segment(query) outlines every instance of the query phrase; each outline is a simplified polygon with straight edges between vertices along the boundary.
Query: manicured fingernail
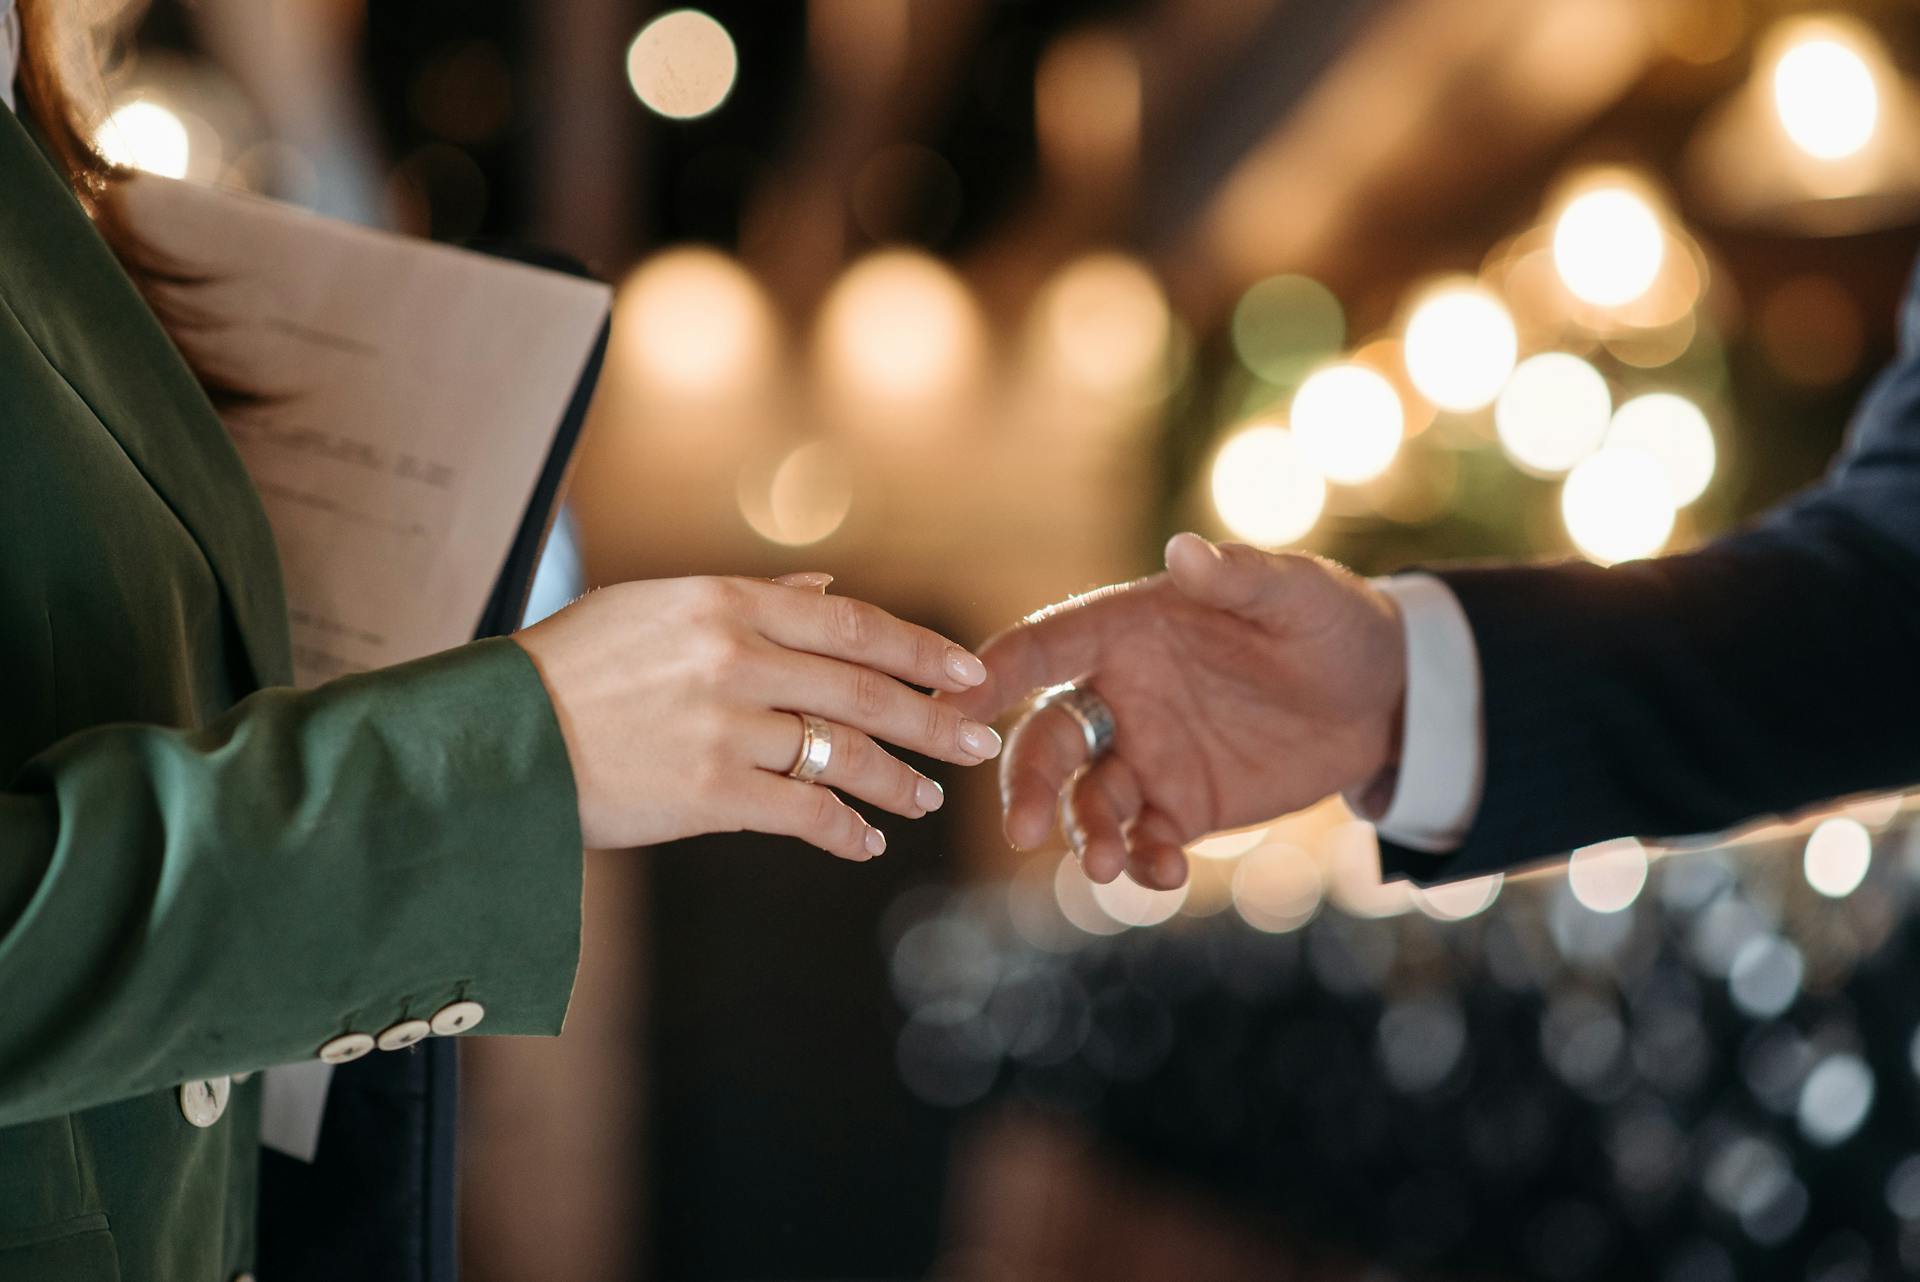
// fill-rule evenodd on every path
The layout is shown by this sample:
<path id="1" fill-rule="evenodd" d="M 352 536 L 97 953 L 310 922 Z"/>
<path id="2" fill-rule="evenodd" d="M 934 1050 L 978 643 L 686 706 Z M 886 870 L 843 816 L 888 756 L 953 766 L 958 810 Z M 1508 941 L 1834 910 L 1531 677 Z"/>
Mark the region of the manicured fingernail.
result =
<path id="1" fill-rule="evenodd" d="M 977 657 L 958 647 L 950 647 L 946 657 L 946 670 L 952 678 L 970 687 L 979 685 L 986 679 L 987 673 L 983 662 Z"/>
<path id="2" fill-rule="evenodd" d="M 871 827 L 867 830 L 864 841 L 865 847 L 870 856 L 878 856 L 884 853 L 887 844 L 885 836 L 879 829 Z"/>
<path id="3" fill-rule="evenodd" d="M 915 796 L 916 803 L 923 811 L 931 812 L 940 808 L 944 801 L 944 793 L 938 784 L 929 779 L 922 778 L 916 783 Z"/>
<path id="4" fill-rule="evenodd" d="M 777 577 L 774 582 L 787 586 L 823 590 L 835 580 L 833 575 L 822 572 L 796 572 Z"/>
<path id="5" fill-rule="evenodd" d="M 983 759 L 989 759 L 998 755 L 1002 745 L 1001 738 L 991 727 L 981 723 L 968 721 L 963 723 L 960 732 L 960 741 L 967 751 Z"/>

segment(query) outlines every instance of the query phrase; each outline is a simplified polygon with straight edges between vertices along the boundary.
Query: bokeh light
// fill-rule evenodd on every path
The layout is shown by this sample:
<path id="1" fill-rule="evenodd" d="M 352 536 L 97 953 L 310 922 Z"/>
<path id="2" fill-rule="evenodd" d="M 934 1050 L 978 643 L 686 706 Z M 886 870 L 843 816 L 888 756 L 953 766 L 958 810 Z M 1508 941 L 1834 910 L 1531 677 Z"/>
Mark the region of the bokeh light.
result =
<path id="1" fill-rule="evenodd" d="M 145 98 L 137 98 L 116 108 L 99 127 L 94 142 L 101 153 L 112 165 L 140 170 L 169 178 L 184 178 L 188 172 L 191 159 L 190 133 L 179 115 L 161 104 Z"/>
<path id="2" fill-rule="evenodd" d="M 1232 883 L 1233 907 L 1240 917 L 1255 929 L 1270 933 L 1287 932 L 1307 923 L 1318 911 L 1324 892 L 1320 869 L 1304 851 L 1285 843 L 1266 844 L 1242 859 L 1234 869 Z"/>
<path id="3" fill-rule="evenodd" d="M 1093 898 L 1102 910 L 1117 922 L 1130 927 L 1152 926 L 1168 920 L 1178 912 L 1188 897 L 1190 881 L 1170 891 L 1143 887 L 1124 873 L 1109 883 L 1091 883 Z"/>
<path id="4" fill-rule="evenodd" d="M 1171 323 L 1167 301 L 1152 273 L 1135 259 L 1115 253 L 1095 253 L 1068 265 L 1043 291 L 1044 322 L 1050 344 L 1068 375 L 1087 390 L 1104 395 L 1121 395 L 1150 387 L 1165 370 Z"/>
<path id="5" fill-rule="evenodd" d="M 1781 125 L 1792 142 L 1809 155 L 1825 161 L 1839 160 L 1861 151 L 1872 140 L 1880 114 L 1879 91 L 1872 69 L 1856 48 L 1834 35 L 1811 32 L 1787 45 L 1775 64 L 1772 77 L 1773 101 Z"/>
<path id="6" fill-rule="evenodd" d="M 1647 881 L 1649 862 L 1645 847 L 1636 839 L 1624 838 L 1587 846 L 1573 852 L 1569 860 L 1568 877 L 1570 891 L 1580 904 L 1594 912 L 1613 913 L 1626 909 L 1636 900 Z"/>
<path id="7" fill-rule="evenodd" d="M 693 119 L 716 110 L 730 94 L 738 73 L 738 57 L 732 37 L 717 20 L 695 9 L 680 9 L 660 15 L 647 24 L 628 47 L 626 65 L 629 82 L 641 102 L 660 115 L 672 119 Z"/>
<path id="8" fill-rule="evenodd" d="M 1714 436 L 1703 412 L 1687 398 L 1669 393 L 1656 393 L 1640 396 L 1623 404 L 1614 415 L 1605 438 L 1606 447 L 1635 448 L 1653 456 L 1667 472 L 1674 504 L 1684 507 L 1700 496 L 1712 479 L 1717 462 Z"/>
<path id="9" fill-rule="evenodd" d="M 1292 543 L 1307 535 L 1319 518 L 1326 501 L 1326 483 L 1320 474 L 1308 463 L 1290 431 L 1278 426 L 1265 424 L 1246 427 L 1229 436 L 1217 452 L 1211 470 L 1211 493 L 1216 512 L 1235 536 L 1253 545 L 1276 547 Z"/>
<path id="10" fill-rule="evenodd" d="M 1354 363 L 1341 363 L 1322 368 L 1309 376 L 1296 393 L 1291 406 L 1291 428 L 1300 450 L 1323 476 L 1341 484 L 1359 484 L 1376 478 L 1391 464 L 1403 440 L 1405 420 L 1400 398 L 1389 381 L 1373 369 Z"/>
<path id="11" fill-rule="evenodd" d="M 1580 357 L 1564 353 L 1546 353 L 1529 358 L 1516 368 L 1494 407 L 1496 431 L 1503 450 L 1518 467 L 1534 475 L 1555 476 L 1567 472 L 1599 448 L 1611 422 L 1612 402 L 1607 382 L 1593 366 Z"/>
<path id="12" fill-rule="evenodd" d="M 734 392 L 769 372 L 776 358 L 777 332 L 773 309 L 756 281 L 733 259 L 707 248 L 678 248 L 661 253 L 637 269 L 622 286 L 616 308 L 616 343 L 651 386 L 681 395 L 706 396 Z"/>
<path id="13" fill-rule="evenodd" d="M 1852 893 L 1863 881 L 1870 867 L 1872 856 L 1872 835 L 1858 820 L 1847 817 L 1834 817 L 1822 821 L 1810 833 L 1804 850 L 1803 867 L 1805 878 L 1815 891 L 1830 898 L 1842 898 Z"/>
<path id="14" fill-rule="evenodd" d="M 1656 281 L 1664 260 L 1666 235 L 1661 217 L 1643 195 L 1624 184 L 1608 184 L 1587 189 L 1569 200 L 1556 219 L 1553 238 L 1553 257 L 1559 276 L 1572 293 L 1586 303 L 1605 308 L 1620 307 L 1644 295 Z"/>
<path id="15" fill-rule="evenodd" d="M 1404 339 L 1407 370 L 1416 388 L 1439 408 L 1467 413 L 1493 403 L 1515 367 L 1518 342 L 1514 323 L 1503 302 L 1476 284 L 1460 282 L 1437 287 L 1419 301 L 1408 320 Z"/>
<path id="16" fill-rule="evenodd" d="M 1500 894 L 1504 879 L 1500 873 L 1485 876 L 1443 883 L 1429 887 L 1413 887 L 1410 891 L 1412 903 L 1422 914 L 1438 921 L 1455 921 L 1464 920 L 1483 912 L 1493 904 Z"/>
<path id="17" fill-rule="evenodd" d="M 1248 369 L 1267 382 L 1286 387 L 1295 386 L 1312 369 L 1337 354 L 1345 340 L 1346 320 L 1340 302 L 1326 287 L 1306 276 L 1282 275 L 1261 280 L 1249 288 L 1236 305 L 1230 328 L 1235 351 Z"/>
<path id="18" fill-rule="evenodd" d="M 1647 557 L 1661 550 L 1671 533 L 1676 513 L 1671 481 L 1665 468 L 1652 454 L 1640 449 L 1607 446 L 1580 463 L 1569 476 L 1562 491 L 1562 514 L 1568 533 L 1583 554 L 1602 565 Z"/>
<path id="19" fill-rule="evenodd" d="M 819 315 L 818 354 L 828 376 L 853 392 L 890 404 L 918 404 L 953 394 L 980 370 L 987 345 L 983 322 L 969 289 L 951 269 L 929 255 L 913 250 L 887 250 L 871 254 L 854 264 L 831 289 Z"/>
<path id="20" fill-rule="evenodd" d="M 1222 861 L 1234 860 L 1256 848 L 1269 837 L 1270 829 L 1264 826 L 1216 834 L 1191 842 L 1185 848 L 1188 855 L 1195 858 Z"/>
<path id="21" fill-rule="evenodd" d="M 1069 33 L 1054 43 L 1042 57 L 1034 73 L 1034 129 L 1037 145 L 1049 168 L 1056 172 L 1087 176 L 1123 170 L 1134 162 L 1139 147 L 1142 95 L 1140 63 L 1130 39 L 1120 31 L 1094 28 Z"/>
<path id="22" fill-rule="evenodd" d="M 1066 854 L 1057 864 L 1053 879 L 1054 898 L 1061 913 L 1076 929 L 1090 935 L 1113 935 L 1128 929 L 1127 924 L 1114 920 L 1094 897 L 1093 886 L 1072 854 Z"/>
<path id="23" fill-rule="evenodd" d="M 752 467 L 742 473 L 739 491 L 740 510 L 754 531 L 770 541 L 787 546 L 804 546 L 822 541 L 838 530 L 849 512 L 853 496 L 852 471 L 842 452 L 828 442 L 816 441 L 798 447 L 779 460 L 768 475 Z"/>

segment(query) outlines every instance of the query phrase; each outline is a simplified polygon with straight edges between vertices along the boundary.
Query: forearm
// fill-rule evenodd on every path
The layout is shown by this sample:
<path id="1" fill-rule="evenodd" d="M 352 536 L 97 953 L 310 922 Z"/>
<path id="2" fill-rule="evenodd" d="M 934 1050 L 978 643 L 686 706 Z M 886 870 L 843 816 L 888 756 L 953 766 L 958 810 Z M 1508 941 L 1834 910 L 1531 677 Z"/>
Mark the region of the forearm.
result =
<path id="1" fill-rule="evenodd" d="M 555 1033 L 563 1017 L 577 953 L 581 853 L 576 808 L 564 747 L 537 677 L 518 646 L 499 640 L 305 692 L 263 691 L 200 733 L 121 725 L 78 734 L 31 761 L 0 801 L 0 1113 L 0 1126 L 206 1076 L 304 1059 L 342 1031 L 376 1031 L 467 996 L 485 1003 L 488 1032 Z"/>

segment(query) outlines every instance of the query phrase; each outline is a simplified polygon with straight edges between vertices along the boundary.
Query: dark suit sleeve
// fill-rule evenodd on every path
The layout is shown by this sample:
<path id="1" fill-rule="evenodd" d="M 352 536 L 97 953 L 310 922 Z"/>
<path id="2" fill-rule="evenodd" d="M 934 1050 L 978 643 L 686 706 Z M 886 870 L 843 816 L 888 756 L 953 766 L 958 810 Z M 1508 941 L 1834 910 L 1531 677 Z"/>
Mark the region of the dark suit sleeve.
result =
<path id="1" fill-rule="evenodd" d="M 1610 837 L 1698 834 L 1843 795 L 1895 788 L 1920 781 L 1920 296 L 1908 296 L 1900 358 L 1864 399 L 1839 460 L 1825 481 L 1748 529 L 1691 553 L 1603 568 L 1582 564 L 1442 569 L 1471 624 L 1480 657 L 1486 754 L 1483 799 L 1462 846 L 1442 855 L 1382 844 L 1383 871 L 1429 883 L 1503 869 Z"/>

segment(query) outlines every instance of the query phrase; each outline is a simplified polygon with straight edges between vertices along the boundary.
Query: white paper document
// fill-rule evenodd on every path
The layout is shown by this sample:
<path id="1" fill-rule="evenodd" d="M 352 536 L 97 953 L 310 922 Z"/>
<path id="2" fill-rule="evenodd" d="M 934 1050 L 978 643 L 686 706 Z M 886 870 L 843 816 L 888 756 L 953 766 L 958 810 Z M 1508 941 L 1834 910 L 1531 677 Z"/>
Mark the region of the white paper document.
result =
<path id="1" fill-rule="evenodd" d="M 263 501 L 280 553 L 291 620 L 295 681 L 302 686 L 423 656 L 473 639 L 554 447 L 555 437 L 609 311 L 611 291 L 597 282 L 358 227 L 239 193 L 140 174 L 119 187 L 123 215 L 170 273 L 191 281 L 187 342 L 207 354 L 213 376 L 250 394 L 222 415 Z M 269 1070 L 264 1087 L 263 1143 L 312 1162 L 333 1067 L 316 1061 Z"/>
<path id="2" fill-rule="evenodd" d="M 125 210 L 136 232 L 173 268 L 194 279 L 189 303 L 218 377 L 257 395 L 222 414 L 262 498 L 279 547 L 291 618 L 296 682 L 304 685 L 425 655 L 471 640 L 553 445 L 554 435 L 610 307 L 610 290 L 600 283 L 332 220 L 245 194 L 144 175 L 125 184 Z"/>

